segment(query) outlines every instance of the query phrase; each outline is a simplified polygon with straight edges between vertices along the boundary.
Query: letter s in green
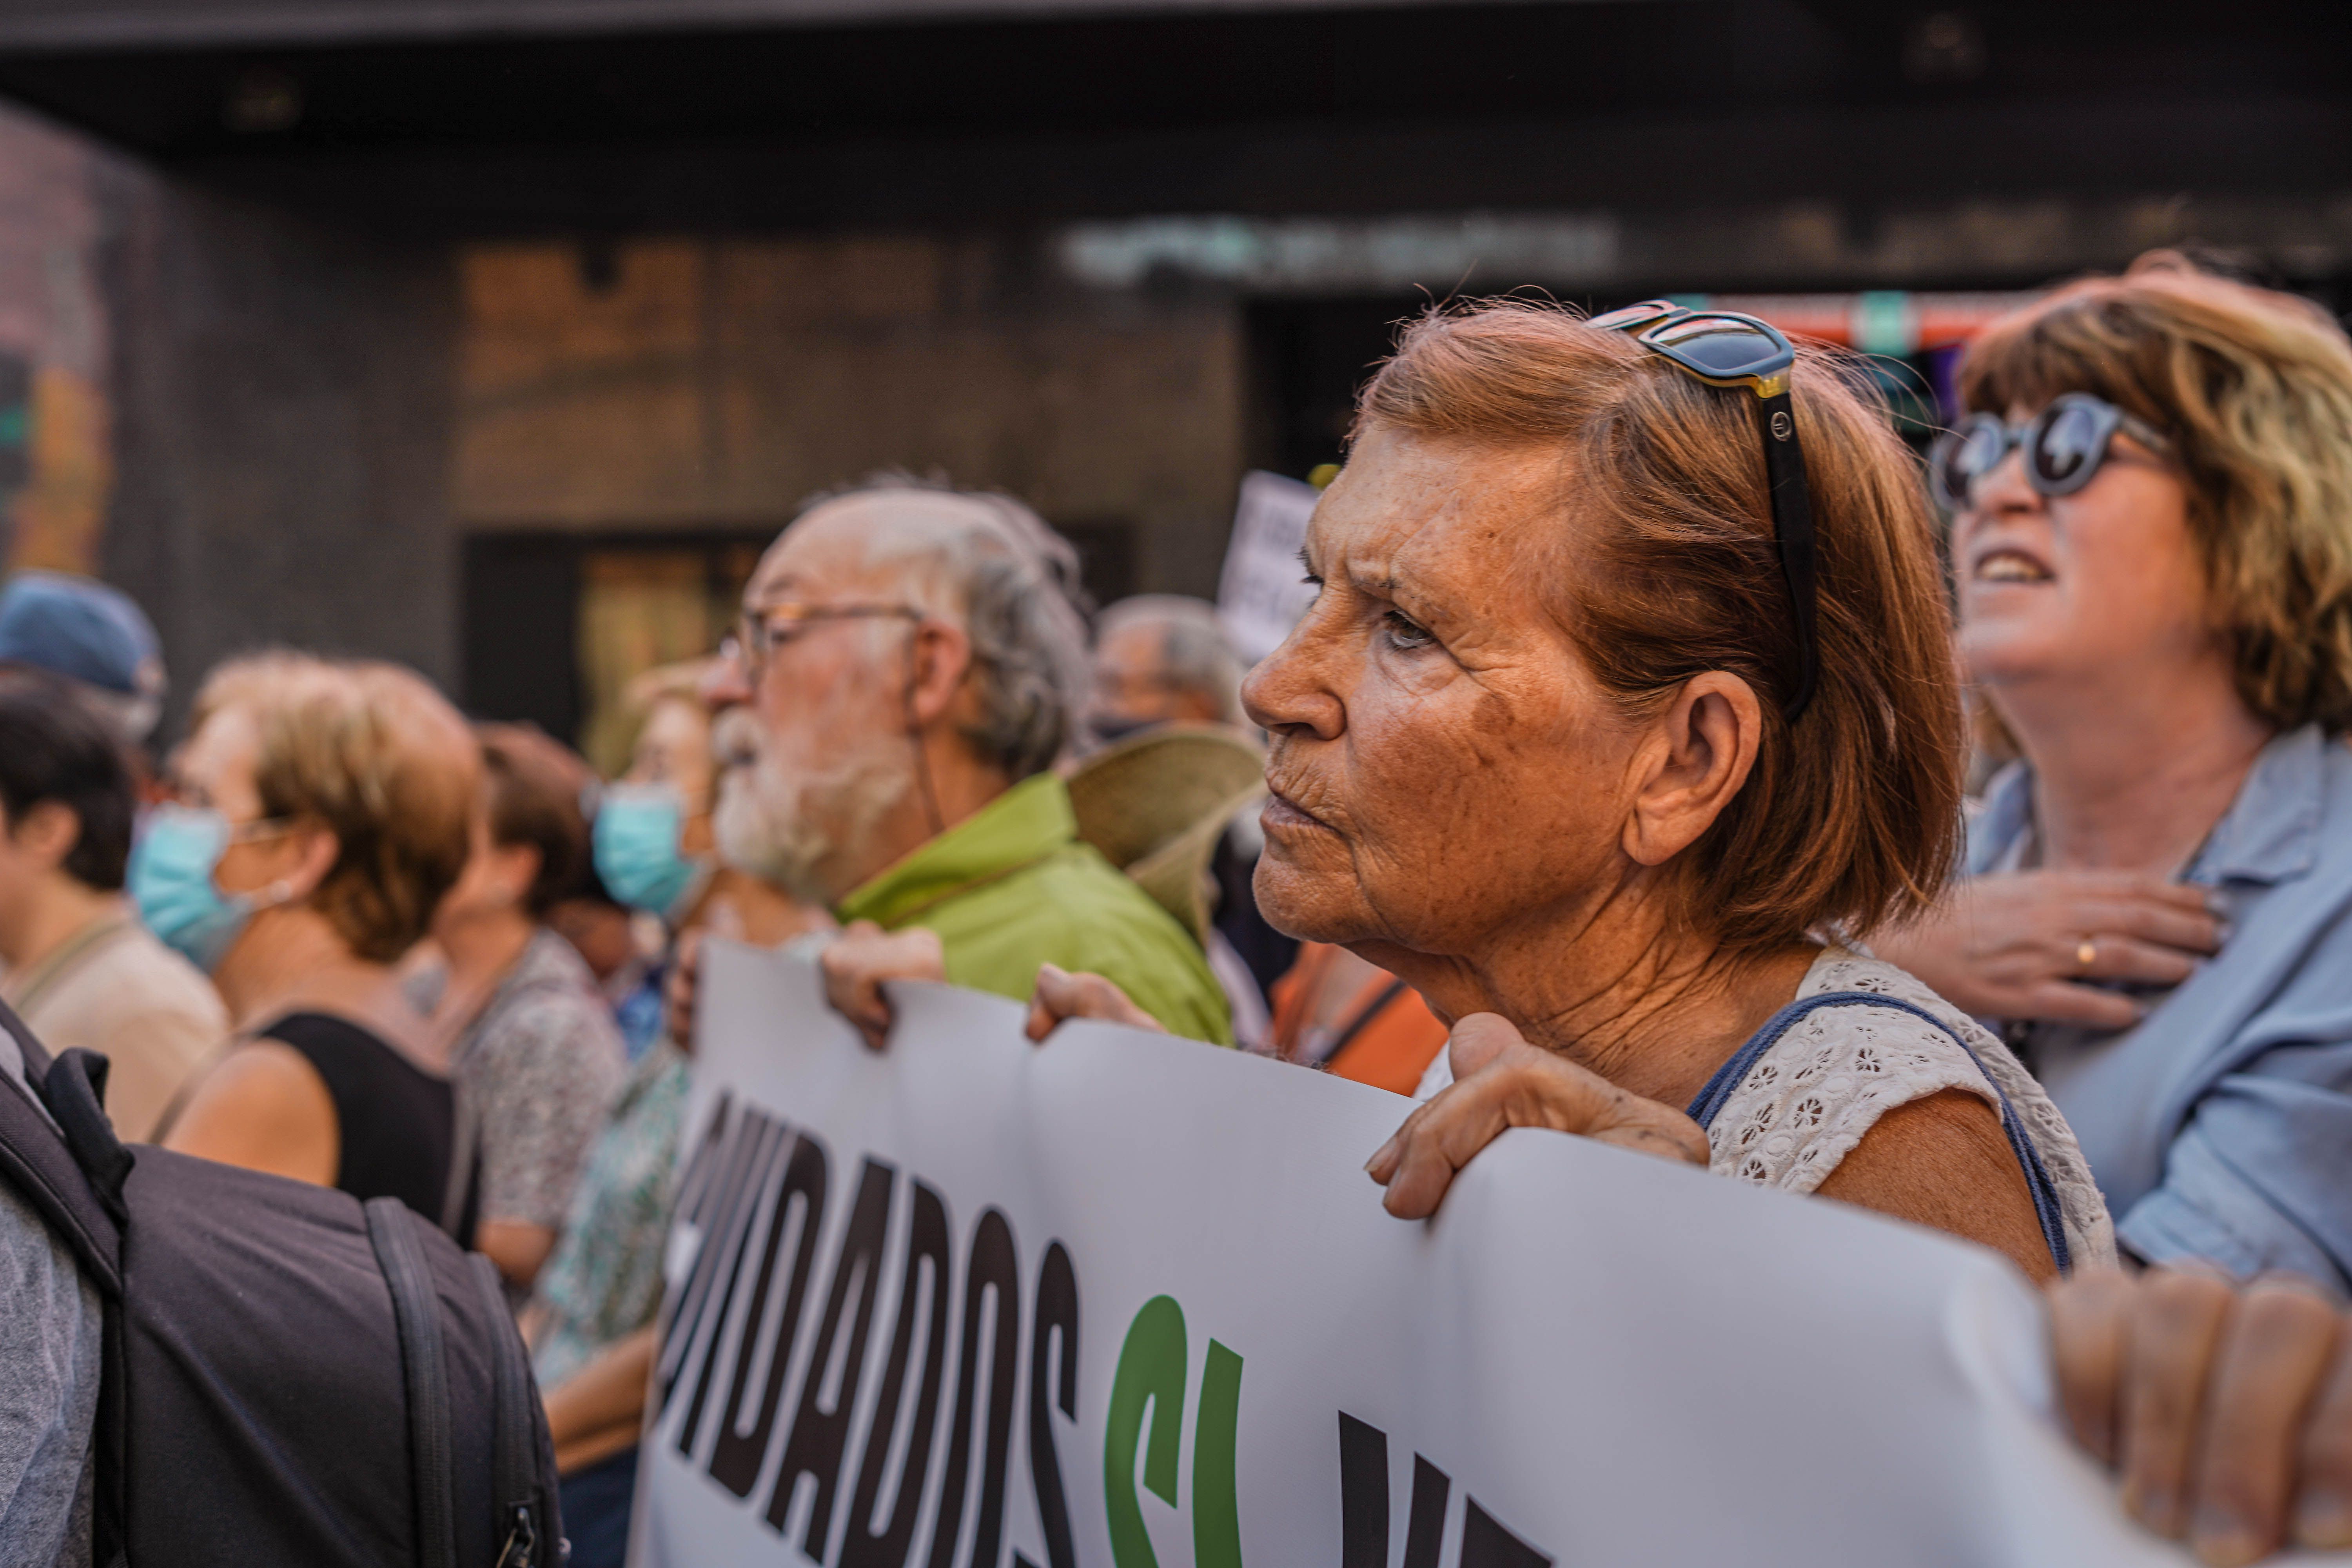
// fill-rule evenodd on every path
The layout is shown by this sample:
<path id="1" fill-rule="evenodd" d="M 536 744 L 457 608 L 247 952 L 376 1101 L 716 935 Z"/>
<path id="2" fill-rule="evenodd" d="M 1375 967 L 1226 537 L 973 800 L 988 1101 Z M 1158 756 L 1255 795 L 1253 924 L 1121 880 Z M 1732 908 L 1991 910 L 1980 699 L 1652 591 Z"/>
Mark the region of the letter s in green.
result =
<path id="1" fill-rule="evenodd" d="M 1181 1425 L 1187 1382 L 1187 1340 L 1183 1313 L 1173 1298 L 1163 1295 L 1148 1301 L 1131 1322 L 1117 1365 L 1107 1419 L 1105 1472 L 1107 1513 L 1113 1559 L 1118 1568 L 1159 1568 L 1135 1487 L 1137 1448 L 1144 1445 L 1143 1485 L 1171 1507 L 1176 1506 Z M 1209 1344 L 1196 1416 L 1192 1502 L 1194 1568 L 1243 1568 L 1236 1492 L 1236 1445 L 1242 1356 L 1213 1338 Z M 1148 1441 L 1143 1427 L 1146 1404 L 1152 1409 Z"/>
<path id="2" fill-rule="evenodd" d="M 1118 1362 L 1108 1408 L 1104 1455 L 1107 1514 L 1112 1555 L 1118 1568 L 1159 1568 L 1135 1488 L 1135 1463 L 1147 1401 L 1152 1406 L 1151 1426 L 1144 1458 L 1143 1485 L 1171 1506 L 1176 1506 L 1181 1425 L 1187 1374 L 1187 1342 L 1182 1310 L 1174 1298 L 1163 1295 L 1149 1300 L 1131 1322 Z"/>

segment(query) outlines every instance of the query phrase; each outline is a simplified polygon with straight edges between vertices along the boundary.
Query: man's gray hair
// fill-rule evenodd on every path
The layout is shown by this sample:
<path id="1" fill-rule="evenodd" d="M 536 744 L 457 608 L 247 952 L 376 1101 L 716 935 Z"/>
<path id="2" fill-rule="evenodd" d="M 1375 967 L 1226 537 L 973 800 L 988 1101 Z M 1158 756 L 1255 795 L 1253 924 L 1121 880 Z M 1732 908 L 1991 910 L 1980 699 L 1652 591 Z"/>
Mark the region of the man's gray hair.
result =
<path id="1" fill-rule="evenodd" d="M 1118 601 L 1102 612 L 1097 624 L 1097 640 L 1107 640 L 1117 632 L 1139 626 L 1160 633 L 1161 674 L 1170 687 L 1207 698 L 1219 722 L 1238 723 L 1242 719 L 1240 687 L 1246 670 L 1213 605 L 1200 598 L 1172 595 L 1142 595 Z"/>
<path id="2" fill-rule="evenodd" d="M 1078 558 L 1075 548 L 1025 505 L 1003 494 L 954 489 L 946 484 L 887 475 L 824 500 L 853 496 L 868 500 L 903 491 L 915 502 L 904 525 L 877 531 L 868 559 L 876 563 L 898 563 L 913 568 L 908 584 L 929 611 L 959 619 L 971 641 L 980 713 L 965 738 L 1015 781 L 1046 771 L 1063 752 L 1090 687 L 1090 662 Z M 948 507 L 920 505 L 943 500 L 957 503 Z"/>

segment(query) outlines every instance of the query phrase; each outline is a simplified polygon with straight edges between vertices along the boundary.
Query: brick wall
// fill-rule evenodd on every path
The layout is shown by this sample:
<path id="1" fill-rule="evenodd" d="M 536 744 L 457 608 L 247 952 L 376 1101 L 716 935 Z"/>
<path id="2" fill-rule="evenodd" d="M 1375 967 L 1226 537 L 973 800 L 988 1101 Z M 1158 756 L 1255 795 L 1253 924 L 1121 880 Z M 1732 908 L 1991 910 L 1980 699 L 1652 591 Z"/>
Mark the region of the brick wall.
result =
<path id="1" fill-rule="evenodd" d="M 454 510 L 467 529 L 628 530 L 780 527 L 807 495 L 892 467 L 1013 491 L 1077 534 L 1130 531 L 1136 587 L 1212 591 L 1242 465 L 1244 358 L 1239 310 L 1228 298 L 1092 295 L 1055 282 L 1010 239 L 841 237 L 784 240 L 656 239 L 605 248 L 564 243 L 482 246 L 463 250 Z"/>

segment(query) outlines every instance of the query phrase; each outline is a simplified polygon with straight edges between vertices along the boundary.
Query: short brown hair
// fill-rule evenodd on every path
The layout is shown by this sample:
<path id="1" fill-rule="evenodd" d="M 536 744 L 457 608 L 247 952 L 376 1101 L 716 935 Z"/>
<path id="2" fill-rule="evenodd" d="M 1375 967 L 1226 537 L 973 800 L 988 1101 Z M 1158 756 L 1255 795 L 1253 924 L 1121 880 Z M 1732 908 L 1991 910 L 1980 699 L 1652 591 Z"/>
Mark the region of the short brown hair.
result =
<path id="1" fill-rule="evenodd" d="M 1777 551 L 1754 396 L 1700 384 L 1618 332 L 1592 330 L 1567 310 L 1515 299 L 1437 309 L 1411 323 L 1360 398 L 1358 423 L 1507 449 L 1549 448 L 1563 458 L 1558 613 L 1598 680 L 1629 710 L 1655 707 L 1700 672 L 1727 670 L 1755 689 L 1766 715 L 1759 757 L 1746 786 L 1684 858 L 1688 911 L 1734 950 L 1759 951 L 1819 931 L 1856 935 L 1925 909 L 1948 876 L 1958 846 L 1963 728 L 1932 518 L 1911 457 L 1851 365 L 1826 351 L 1801 346 L 1792 388 L 1819 547 L 1819 678 L 1815 694 L 1792 728 L 1781 713 L 1797 683 L 1801 655 Z"/>
<path id="2" fill-rule="evenodd" d="M 1960 394 L 1972 410 L 2037 409 L 2064 392 L 2089 392 L 2134 414 L 2170 437 L 2189 493 L 2189 517 L 2216 612 L 2233 637 L 2237 692 L 2253 713 L 2284 729 L 2316 721 L 2332 732 L 2352 728 L 2352 344 L 2329 315 L 2310 300 L 2202 272 L 2175 252 L 2145 255 L 2122 276 L 2082 279 L 1996 323 L 1972 343 L 1960 370 Z"/>
<path id="3" fill-rule="evenodd" d="M 590 827 L 583 805 L 583 793 L 593 786 L 593 776 L 584 761 L 532 724 L 487 723 L 475 727 L 482 752 L 491 840 L 500 847 L 528 846 L 539 851 L 539 868 L 524 900 L 527 911 L 536 919 L 559 901 L 587 892 L 591 850 Z"/>
<path id="4" fill-rule="evenodd" d="M 359 957 L 378 963 L 396 962 L 420 940 L 437 904 L 460 875 L 470 852 L 470 823 L 480 774 L 469 731 L 454 709 L 420 675 L 389 663 L 331 661 L 289 651 L 234 658 L 214 670 L 194 702 L 196 726 L 224 709 L 241 708 L 252 717 L 259 739 L 254 780 L 265 816 L 320 824 L 336 836 L 336 861 L 309 900 Z"/>

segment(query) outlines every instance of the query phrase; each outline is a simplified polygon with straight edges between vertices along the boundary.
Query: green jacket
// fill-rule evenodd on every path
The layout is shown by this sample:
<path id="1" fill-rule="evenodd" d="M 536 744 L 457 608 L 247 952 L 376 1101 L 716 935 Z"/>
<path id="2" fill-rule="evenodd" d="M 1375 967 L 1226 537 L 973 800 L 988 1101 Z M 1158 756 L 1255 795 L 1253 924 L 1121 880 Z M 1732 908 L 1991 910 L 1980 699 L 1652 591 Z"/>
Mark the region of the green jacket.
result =
<path id="1" fill-rule="evenodd" d="M 920 924 L 940 935 L 950 982 L 1026 1002 L 1042 963 L 1103 974 L 1175 1035 L 1231 1045 L 1229 1006 L 1196 942 L 1173 917 L 1078 837 L 1067 790 L 1060 777 L 1045 773 L 1021 782 L 971 817 L 927 843 L 845 897 L 835 912 L 842 921 L 870 920 L 888 930 Z"/>

